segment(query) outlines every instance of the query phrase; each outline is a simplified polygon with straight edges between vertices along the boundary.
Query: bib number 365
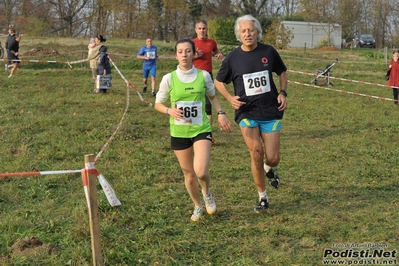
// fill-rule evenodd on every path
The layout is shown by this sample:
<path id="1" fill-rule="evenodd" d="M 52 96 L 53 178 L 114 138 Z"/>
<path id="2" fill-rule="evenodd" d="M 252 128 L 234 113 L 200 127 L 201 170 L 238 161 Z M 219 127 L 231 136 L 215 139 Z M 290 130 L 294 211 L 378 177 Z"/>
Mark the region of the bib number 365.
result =
<path id="1" fill-rule="evenodd" d="M 183 111 L 183 118 L 179 120 L 175 120 L 175 124 L 180 125 L 186 125 L 201 124 L 202 122 L 202 102 L 200 101 L 176 101 L 175 104 L 176 108 Z"/>

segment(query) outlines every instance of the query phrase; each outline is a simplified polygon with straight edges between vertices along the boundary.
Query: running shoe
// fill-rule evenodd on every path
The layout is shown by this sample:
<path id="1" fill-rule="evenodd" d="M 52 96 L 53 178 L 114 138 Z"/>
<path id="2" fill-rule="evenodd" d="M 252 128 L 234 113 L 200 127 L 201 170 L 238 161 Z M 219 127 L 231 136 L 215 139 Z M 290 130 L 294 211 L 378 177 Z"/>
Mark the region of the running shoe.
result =
<path id="1" fill-rule="evenodd" d="M 254 207 L 254 211 L 257 213 L 259 213 L 268 209 L 269 205 L 268 200 L 267 198 L 261 198 L 261 199 L 258 204 L 258 205 Z"/>
<path id="2" fill-rule="evenodd" d="M 143 88 L 143 93 L 146 93 L 147 89 L 147 86 L 145 84 Z"/>
<path id="3" fill-rule="evenodd" d="M 152 91 L 152 96 L 156 96 L 156 92 L 154 91 Z"/>
<path id="4" fill-rule="evenodd" d="M 209 215 L 213 215 L 216 211 L 216 204 L 211 192 L 208 193 L 210 194 L 203 196 L 205 203 L 206 210 Z"/>
<path id="5" fill-rule="evenodd" d="M 197 205 L 194 209 L 193 213 L 191 217 L 191 221 L 196 222 L 200 220 L 200 219 L 203 215 L 204 211 L 202 207 L 197 207 Z"/>
<path id="6" fill-rule="evenodd" d="M 265 174 L 266 176 L 269 180 L 269 185 L 272 187 L 277 189 L 279 187 L 280 183 L 280 181 L 278 175 L 273 171 L 275 170 L 271 169 Z"/>

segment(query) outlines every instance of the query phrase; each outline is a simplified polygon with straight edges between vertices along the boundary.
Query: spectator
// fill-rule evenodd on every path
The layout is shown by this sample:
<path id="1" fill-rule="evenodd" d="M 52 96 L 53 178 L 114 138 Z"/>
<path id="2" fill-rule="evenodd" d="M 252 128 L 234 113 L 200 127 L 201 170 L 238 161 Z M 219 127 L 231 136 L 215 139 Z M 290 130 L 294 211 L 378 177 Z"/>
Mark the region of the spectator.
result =
<path id="1" fill-rule="evenodd" d="M 105 44 L 102 43 L 106 42 L 106 39 L 101 35 L 97 35 L 95 38 L 95 45 L 92 49 L 90 53 L 88 54 L 88 58 L 90 62 L 90 67 L 92 70 L 92 77 L 94 81 L 95 86 L 94 87 L 94 93 L 98 93 L 100 92 L 98 88 L 97 90 L 96 83 L 96 81 L 98 73 L 98 63 L 100 56 L 100 51 L 101 47 Z"/>
<path id="2" fill-rule="evenodd" d="M 98 65 L 98 75 L 110 75 L 111 73 L 111 67 L 108 56 L 107 52 L 107 48 L 104 44 L 100 49 L 100 55 Z M 107 89 L 100 89 L 101 92 L 106 93 L 107 91 Z"/>
<path id="3" fill-rule="evenodd" d="M 10 51 L 11 56 L 10 58 L 12 62 L 11 71 L 10 75 L 7 77 L 10 78 L 15 74 L 16 69 L 20 67 L 19 51 L 19 45 L 21 37 L 20 35 L 16 35 L 15 40 L 9 43 L 8 44 L 8 48 Z M 13 33 L 15 33 L 15 31 L 13 28 Z"/>
<path id="4" fill-rule="evenodd" d="M 7 72 L 13 65 L 11 61 L 12 56 L 11 55 L 9 47 L 15 40 L 16 36 L 15 33 L 15 29 L 14 25 L 9 25 L 7 38 L 5 46 L 7 54 L 7 63 L 5 69 Z"/>
<path id="5" fill-rule="evenodd" d="M 392 58 L 388 67 L 388 71 L 390 72 L 388 84 L 392 89 L 393 93 L 394 103 L 396 106 L 398 103 L 398 99 L 399 79 L 399 50 L 394 50 L 393 53 Z"/>

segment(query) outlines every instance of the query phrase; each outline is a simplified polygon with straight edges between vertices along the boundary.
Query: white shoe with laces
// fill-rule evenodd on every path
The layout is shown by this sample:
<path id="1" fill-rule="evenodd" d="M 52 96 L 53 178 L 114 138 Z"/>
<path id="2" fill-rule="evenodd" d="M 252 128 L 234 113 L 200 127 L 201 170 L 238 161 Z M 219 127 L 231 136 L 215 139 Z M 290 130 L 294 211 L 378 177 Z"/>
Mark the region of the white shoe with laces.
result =
<path id="1" fill-rule="evenodd" d="M 202 196 L 204 199 L 207 212 L 209 215 L 213 215 L 216 211 L 216 204 L 211 192 L 208 193 L 210 194 Z"/>
<path id="2" fill-rule="evenodd" d="M 199 207 L 197 205 L 194 209 L 193 213 L 191 217 L 191 221 L 195 222 L 199 221 L 202 216 L 203 216 L 203 211 L 204 213 L 203 207 Z"/>

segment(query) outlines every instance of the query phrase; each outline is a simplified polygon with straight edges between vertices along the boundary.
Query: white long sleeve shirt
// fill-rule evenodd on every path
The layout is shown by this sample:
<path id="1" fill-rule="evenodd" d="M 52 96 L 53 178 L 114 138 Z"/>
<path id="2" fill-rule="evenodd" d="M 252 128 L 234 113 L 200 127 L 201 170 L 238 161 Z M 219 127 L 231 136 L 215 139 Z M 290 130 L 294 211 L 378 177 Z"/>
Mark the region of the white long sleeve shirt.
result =
<path id="1" fill-rule="evenodd" d="M 171 81 L 171 73 L 167 73 L 169 74 L 164 75 L 162 79 L 160 84 L 158 94 L 157 92 L 155 103 L 160 103 L 164 104 L 169 98 L 169 94 Z M 189 83 L 195 80 L 197 76 L 197 69 L 193 66 L 190 70 L 186 71 L 181 70 L 177 65 L 176 73 L 180 81 L 185 83 Z M 213 81 L 210 75 L 207 71 L 202 70 L 203 74 L 206 84 L 206 89 L 207 87 L 206 94 L 208 96 L 215 96 L 215 89 Z"/>

